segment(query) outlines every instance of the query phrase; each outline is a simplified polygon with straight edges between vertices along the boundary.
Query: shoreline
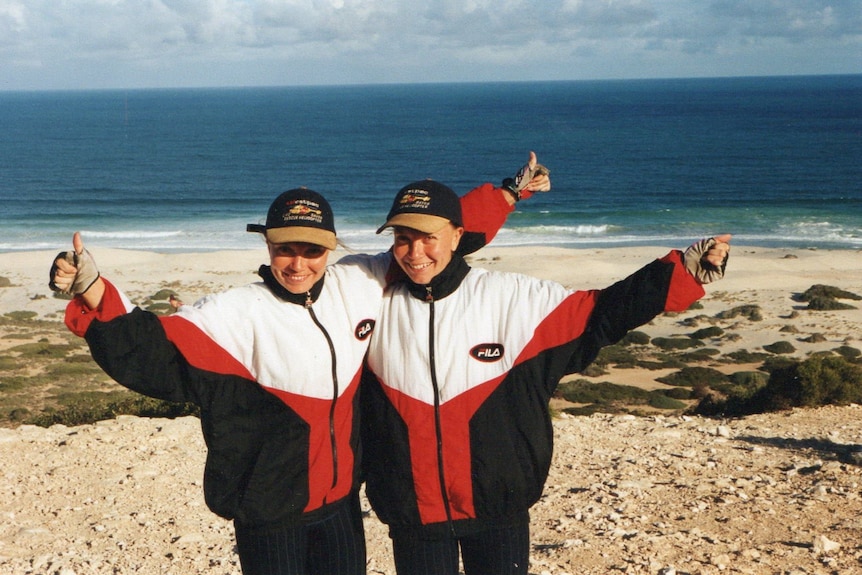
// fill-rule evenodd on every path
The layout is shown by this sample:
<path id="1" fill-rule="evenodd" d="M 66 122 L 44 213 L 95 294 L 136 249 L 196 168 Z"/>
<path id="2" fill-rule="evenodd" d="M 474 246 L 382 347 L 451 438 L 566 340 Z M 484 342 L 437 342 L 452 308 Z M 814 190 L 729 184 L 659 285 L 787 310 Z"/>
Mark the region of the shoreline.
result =
<path id="1" fill-rule="evenodd" d="M 268 261 L 265 248 L 187 253 L 172 253 L 88 246 L 102 274 L 124 289 L 134 286 L 155 286 L 178 283 L 189 287 L 196 297 L 185 294 L 187 304 L 203 295 L 255 281 L 257 268 Z M 838 284 L 847 291 L 862 292 L 862 249 L 769 248 L 738 245 L 731 242 L 732 249 L 725 279 L 706 287 L 706 299 L 714 292 L 743 292 L 786 289 L 802 292 L 813 284 Z M 579 248 L 542 246 L 498 247 L 490 245 L 466 257 L 471 266 L 530 275 L 559 282 L 571 289 L 599 289 L 623 278 L 651 260 L 665 255 L 670 248 L 662 246 L 613 247 L 587 247 Z M 13 285 L 0 289 L 0 305 L 4 311 L 11 311 L 9 292 L 26 290 L 31 302 L 38 302 L 38 296 L 52 296 L 47 284 L 50 264 L 58 251 L 37 250 L 33 251 L 0 252 L 0 276 L 6 277 Z M 332 264 L 349 252 L 340 247 L 329 257 Z"/>
<path id="2" fill-rule="evenodd" d="M 733 244 L 725 278 L 707 287 L 699 315 L 712 316 L 733 306 L 756 305 L 762 309 L 763 320 L 756 322 L 735 322 L 736 340 L 725 345 L 751 349 L 782 339 L 792 340 L 801 355 L 841 345 L 862 346 L 862 310 L 810 311 L 793 297 L 816 284 L 830 285 L 862 295 L 862 250 L 819 250 L 739 246 Z M 257 268 L 268 261 L 265 249 L 229 250 L 191 254 L 174 254 L 89 246 L 102 274 L 138 303 L 162 289 L 171 289 L 186 303 L 192 303 L 201 297 L 258 280 Z M 543 246 L 497 247 L 491 245 L 467 257 L 473 267 L 526 274 L 558 282 L 573 290 L 602 289 L 670 251 L 666 247 L 598 248 L 551 248 Z M 17 311 L 34 312 L 39 319 L 61 320 L 66 301 L 55 298 L 47 286 L 49 266 L 57 251 L 0 252 L 0 276 L 5 276 L 12 285 L 0 288 L 0 308 L 3 314 Z M 676 317 L 661 316 L 644 328 L 654 337 L 677 334 L 683 331 Z M 800 334 L 821 332 L 828 340 L 817 344 L 798 344 Z M 331 264 L 348 253 L 340 248 L 329 257 Z M 798 333 L 781 332 L 790 322 L 796 326 Z"/>
<path id="3" fill-rule="evenodd" d="M 654 248 L 678 248 L 696 240 L 700 235 L 663 236 L 642 238 L 629 237 L 616 240 L 593 236 L 576 237 L 565 240 L 547 238 L 542 236 L 522 235 L 517 228 L 504 227 L 499 230 L 492 243 L 484 249 L 534 249 L 604 250 Z M 213 243 L 197 246 L 192 244 L 177 246 L 130 246 L 85 235 L 84 240 L 89 249 L 91 245 L 100 250 L 116 250 L 124 252 L 141 252 L 175 256 L 204 254 L 222 252 L 238 252 L 253 251 L 264 244 L 259 239 L 247 238 L 245 242 L 233 242 L 217 248 L 209 247 Z M 788 238 L 776 238 L 769 240 L 748 236 L 744 234 L 734 234 L 734 240 L 738 245 L 752 249 L 806 251 L 862 251 L 862 239 L 855 242 L 832 240 L 807 240 Z M 391 237 L 386 235 L 376 236 L 373 228 L 356 231 L 348 231 L 339 235 L 339 250 L 348 253 L 375 253 L 386 250 L 391 244 Z M 40 247 L 0 247 L 0 256 L 24 253 L 51 253 L 54 246 L 40 245 Z M 69 238 L 63 237 L 55 242 L 59 251 Z"/>

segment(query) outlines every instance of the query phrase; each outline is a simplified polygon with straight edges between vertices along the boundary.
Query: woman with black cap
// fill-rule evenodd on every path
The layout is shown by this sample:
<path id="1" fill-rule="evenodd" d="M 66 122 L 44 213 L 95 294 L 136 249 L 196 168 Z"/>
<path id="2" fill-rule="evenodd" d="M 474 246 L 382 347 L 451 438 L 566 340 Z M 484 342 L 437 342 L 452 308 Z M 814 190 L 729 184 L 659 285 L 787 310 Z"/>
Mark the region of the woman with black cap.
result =
<path id="1" fill-rule="evenodd" d="M 684 252 L 672 251 L 604 290 L 572 291 L 555 283 L 521 275 L 470 268 L 458 251 L 464 233 L 462 212 L 455 192 L 439 182 L 424 180 L 403 187 L 395 198 L 383 228 L 393 228 L 393 257 L 409 280 L 388 289 L 368 354 L 368 371 L 362 389 L 363 465 L 367 496 L 379 518 L 388 525 L 398 575 L 458 575 L 460 557 L 466 575 L 527 575 L 529 564 L 529 508 L 540 498 L 551 461 L 553 432 L 548 403 L 562 376 L 584 370 L 602 347 L 616 342 L 627 332 L 665 311 L 683 311 L 704 294 L 702 285 L 723 277 L 730 235 L 699 241 Z"/>
<path id="2" fill-rule="evenodd" d="M 107 373 L 124 386 L 152 397 L 200 405 L 202 428 L 208 449 L 204 480 L 205 499 L 212 512 L 234 521 L 239 557 L 244 574 L 365 574 L 365 544 L 358 498 L 358 388 L 363 360 L 393 263 L 390 254 L 347 256 L 332 266 L 326 264 L 337 243 L 332 209 L 322 195 L 302 187 L 281 194 L 271 205 L 264 225 L 249 225 L 248 230 L 264 234 L 271 262 L 258 270 L 263 281 L 204 298 L 193 305 L 183 305 L 170 316 L 158 316 L 134 307 L 126 296 L 100 275 L 78 232 L 73 237 L 73 251 L 60 254 L 51 270 L 51 288 L 76 295 L 66 309 L 66 323 L 73 332 L 86 338 L 94 358 Z M 493 236 L 511 210 L 510 192 L 486 183 L 463 198 L 465 211 L 476 225 L 478 246 Z M 550 186 L 531 154 L 531 161 L 519 172 L 518 185 L 525 193 Z"/>

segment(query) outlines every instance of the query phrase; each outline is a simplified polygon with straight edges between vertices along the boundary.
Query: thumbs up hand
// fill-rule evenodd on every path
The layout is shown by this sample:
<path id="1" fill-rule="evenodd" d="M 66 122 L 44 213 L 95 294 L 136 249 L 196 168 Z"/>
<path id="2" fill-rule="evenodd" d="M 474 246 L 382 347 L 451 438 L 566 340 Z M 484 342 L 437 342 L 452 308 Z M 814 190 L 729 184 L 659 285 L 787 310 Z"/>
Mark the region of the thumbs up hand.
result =
<path id="1" fill-rule="evenodd" d="M 75 295 L 83 294 L 99 279 L 100 274 L 92 255 L 84 247 L 83 241 L 79 232 L 75 232 L 73 236 L 73 250 L 59 253 L 51 266 L 49 286 L 52 290 Z"/>
<path id="2" fill-rule="evenodd" d="M 696 242 L 685 251 L 684 258 L 685 268 L 703 285 L 721 279 L 724 275 L 730 248 L 729 242 L 731 238 L 731 234 L 724 234 Z"/>

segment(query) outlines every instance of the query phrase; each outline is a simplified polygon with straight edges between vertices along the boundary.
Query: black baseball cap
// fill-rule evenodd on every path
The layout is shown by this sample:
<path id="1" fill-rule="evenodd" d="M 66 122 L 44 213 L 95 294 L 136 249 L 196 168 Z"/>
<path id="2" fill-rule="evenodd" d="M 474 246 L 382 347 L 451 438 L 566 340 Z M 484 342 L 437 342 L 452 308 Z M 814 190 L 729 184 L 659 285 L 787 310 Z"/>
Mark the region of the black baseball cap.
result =
<path id="1" fill-rule="evenodd" d="M 450 222 L 457 227 L 463 226 L 460 200 L 453 190 L 441 183 L 431 180 L 421 180 L 407 185 L 397 193 L 387 217 L 386 223 L 379 228 L 376 233 L 381 233 L 385 228 L 398 226 L 411 228 L 426 233 L 433 233 L 441 229 L 445 224 Z"/>
<path id="2" fill-rule="evenodd" d="M 266 224 L 247 224 L 247 231 L 264 234 L 270 243 L 304 242 L 322 246 L 330 250 L 335 250 L 337 246 L 333 212 L 329 204 L 323 196 L 312 190 L 305 188 L 296 188 L 282 193 L 272 202 L 267 215 Z"/>

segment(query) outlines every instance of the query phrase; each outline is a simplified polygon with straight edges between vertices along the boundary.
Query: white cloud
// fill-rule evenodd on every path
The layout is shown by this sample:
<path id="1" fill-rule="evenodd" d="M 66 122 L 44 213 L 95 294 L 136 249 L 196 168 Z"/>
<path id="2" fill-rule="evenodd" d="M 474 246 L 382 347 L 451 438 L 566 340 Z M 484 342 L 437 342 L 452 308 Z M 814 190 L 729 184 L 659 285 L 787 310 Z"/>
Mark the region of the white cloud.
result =
<path id="1" fill-rule="evenodd" d="M 857 0 L 596 0 L 434 0 L 425 3 L 397 0 L 0 0 L 0 89 L 378 82 L 559 79 L 659 76 L 862 72 L 862 15 Z"/>

